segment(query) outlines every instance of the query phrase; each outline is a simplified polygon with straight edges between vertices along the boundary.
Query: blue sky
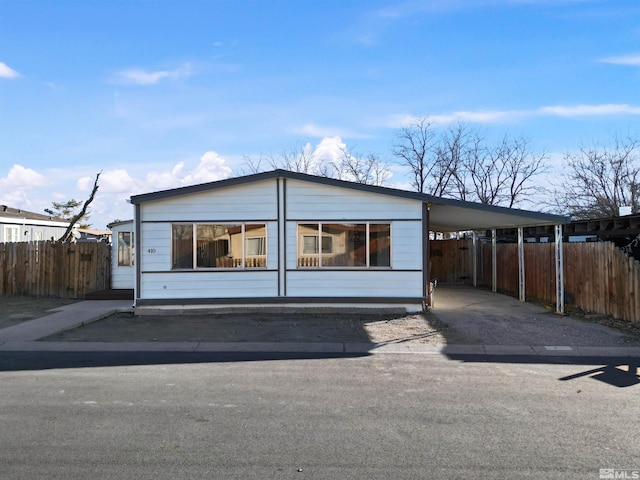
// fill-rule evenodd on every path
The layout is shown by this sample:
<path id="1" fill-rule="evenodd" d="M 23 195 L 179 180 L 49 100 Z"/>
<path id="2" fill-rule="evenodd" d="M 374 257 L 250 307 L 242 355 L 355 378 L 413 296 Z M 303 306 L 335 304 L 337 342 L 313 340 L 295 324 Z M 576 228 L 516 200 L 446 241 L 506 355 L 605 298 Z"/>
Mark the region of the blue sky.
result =
<path id="1" fill-rule="evenodd" d="M 115 219 L 131 218 L 132 212 L 125 199 L 134 194 L 241 175 L 245 156 L 257 157 L 301 144 L 326 152 L 343 145 L 362 154 L 374 153 L 392 162 L 392 145 L 399 129 L 418 116 L 428 116 L 442 126 L 455 119 L 469 122 L 490 137 L 506 134 L 529 137 L 535 150 L 546 151 L 559 173 L 562 154 L 594 140 L 605 143 L 616 133 L 640 133 L 640 3 L 634 0 L 518 0 L 308 1 L 300 0 L 200 1 L 0 0 L 0 203 L 37 212 L 57 201 L 86 198 L 97 172 L 103 170 L 100 189 L 92 209 L 91 223 L 98 229 Z M 402 169 L 394 166 L 390 184 L 401 187 L 409 183 Z"/>

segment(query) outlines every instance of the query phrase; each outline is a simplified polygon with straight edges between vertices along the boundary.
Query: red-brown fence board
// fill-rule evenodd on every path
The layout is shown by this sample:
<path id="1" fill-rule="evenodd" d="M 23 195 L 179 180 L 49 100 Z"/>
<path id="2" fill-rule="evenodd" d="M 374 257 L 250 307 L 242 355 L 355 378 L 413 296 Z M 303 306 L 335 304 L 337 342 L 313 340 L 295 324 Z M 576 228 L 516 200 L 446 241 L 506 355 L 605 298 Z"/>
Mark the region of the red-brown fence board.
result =
<path id="1" fill-rule="evenodd" d="M 88 243 L 62 244 L 43 241 L 35 242 L 0 243 L 0 295 L 22 295 L 67 298 L 83 298 L 86 294 L 110 288 L 110 245 L 103 243 Z"/>

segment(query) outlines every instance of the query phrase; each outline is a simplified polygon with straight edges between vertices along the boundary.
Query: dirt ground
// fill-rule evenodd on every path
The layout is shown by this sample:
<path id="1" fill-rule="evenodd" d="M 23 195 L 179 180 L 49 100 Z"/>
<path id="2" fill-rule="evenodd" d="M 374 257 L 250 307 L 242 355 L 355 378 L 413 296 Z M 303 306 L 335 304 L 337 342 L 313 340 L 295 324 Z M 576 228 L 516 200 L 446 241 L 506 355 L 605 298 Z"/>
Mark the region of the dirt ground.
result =
<path id="1" fill-rule="evenodd" d="M 73 299 L 44 298 L 40 297 L 14 296 L 0 296 L 0 328 L 4 328 L 26 321 L 42 317 L 48 315 L 53 310 L 78 301 Z"/>
<path id="2" fill-rule="evenodd" d="M 495 313 L 491 308 L 497 297 L 482 299 L 486 292 L 464 292 L 462 309 L 449 314 L 445 307 L 447 298 L 444 289 L 439 295 L 436 311 L 419 314 L 332 313 L 211 313 L 186 311 L 173 315 L 151 315 L 135 316 L 130 313 L 118 313 L 71 330 L 63 331 L 40 340 L 44 341 L 147 342 L 318 342 L 341 343 L 403 343 L 441 345 L 445 344 L 538 345 L 640 345 L 640 328 L 630 326 L 627 322 L 569 317 L 559 317 L 534 306 L 512 300 L 512 313 L 506 316 L 503 311 L 511 300 L 502 298 L 502 304 Z M 58 308 L 72 303 L 76 300 L 0 296 L 0 328 L 47 315 Z M 456 304 L 462 302 L 458 294 L 451 299 Z"/>
<path id="3" fill-rule="evenodd" d="M 432 314 L 393 315 L 342 313 L 296 313 L 190 314 L 151 316 L 135 316 L 130 313 L 118 313 L 96 322 L 41 339 L 45 341 L 184 341 L 229 342 L 287 342 L 396 343 L 442 344 L 452 341 L 451 331 Z M 457 335 L 454 343 L 470 343 L 463 335 Z"/>

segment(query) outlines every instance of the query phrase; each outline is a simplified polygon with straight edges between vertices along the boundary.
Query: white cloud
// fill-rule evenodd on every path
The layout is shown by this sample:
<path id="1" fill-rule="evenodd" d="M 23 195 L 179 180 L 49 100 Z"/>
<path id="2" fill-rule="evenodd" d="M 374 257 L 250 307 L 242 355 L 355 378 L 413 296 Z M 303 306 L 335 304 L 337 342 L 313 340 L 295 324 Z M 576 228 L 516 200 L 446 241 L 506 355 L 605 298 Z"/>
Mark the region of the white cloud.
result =
<path id="1" fill-rule="evenodd" d="M 294 134 L 320 138 L 333 137 L 363 138 L 369 138 L 369 135 L 367 135 L 334 127 L 325 127 L 310 123 L 303 125 L 292 130 Z"/>
<path id="2" fill-rule="evenodd" d="M 133 195 L 229 178 L 233 173 L 226 160 L 213 150 L 204 153 L 196 163 L 193 159 L 181 161 L 165 170 L 149 171 L 139 165 L 133 164 L 129 167 L 106 170 L 101 173 L 96 197 L 89 207 L 90 213 L 89 222 L 96 228 L 105 228 L 107 224 L 116 219 L 124 220 L 132 218 L 133 212 L 131 205 L 126 200 Z M 79 169 L 51 169 L 41 173 L 15 164 L 5 177 L 0 177 L 0 203 L 27 210 L 37 212 L 50 207 L 52 201 L 66 201 L 73 198 L 85 202 L 95 182 L 95 175 L 90 167 Z M 25 187 L 39 187 L 30 189 Z"/>
<path id="3" fill-rule="evenodd" d="M 0 179 L 0 185 L 4 188 L 24 188 L 45 186 L 49 183 L 47 179 L 44 175 L 38 173 L 32 169 L 24 167 L 15 163 L 8 173 L 6 177 Z"/>
<path id="4" fill-rule="evenodd" d="M 302 126 L 294 129 L 294 133 L 314 137 L 321 137 L 330 136 L 334 134 L 332 129 L 325 127 L 321 127 L 317 125 L 311 124 L 306 124 Z"/>
<path id="5" fill-rule="evenodd" d="M 149 172 L 146 176 L 145 180 L 146 190 L 157 190 L 173 188 L 181 185 L 180 178 L 183 178 L 182 171 L 184 167 L 184 162 L 180 161 L 169 171 L 153 172 Z"/>
<path id="6" fill-rule="evenodd" d="M 634 66 L 640 66 L 640 54 L 633 54 L 629 55 L 617 56 L 607 57 L 599 60 L 600 62 L 605 63 L 617 65 Z"/>
<path id="7" fill-rule="evenodd" d="M 134 68 L 121 71 L 117 73 L 114 79 L 116 83 L 135 85 L 151 85 L 156 84 L 165 79 L 175 79 L 189 77 L 192 73 L 192 68 L 191 64 L 187 63 L 173 70 L 164 70 L 150 71 L 138 68 Z"/>
<path id="8" fill-rule="evenodd" d="M 9 190 L 3 191 L 0 195 L 0 204 L 9 206 L 13 208 L 19 208 L 30 211 L 29 208 L 30 203 L 25 192 L 20 190 Z"/>
<path id="9" fill-rule="evenodd" d="M 20 75 L 19 73 L 11 68 L 3 62 L 0 62 L 0 78 L 5 78 L 10 79 L 19 77 Z"/>
<path id="10" fill-rule="evenodd" d="M 224 179 L 230 177 L 233 173 L 231 169 L 225 165 L 225 160 L 213 151 L 208 151 L 202 156 L 198 165 L 193 171 L 182 179 L 182 183 L 185 185 L 189 185 L 210 182 Z"/>
<path id="11" fill-rule="evenodd" d="M 117 169 L 115 170 L 106 170 L 101 173 L 98 182 L 99 188 L 99 192 L 104 193 L 120 193 L 124 192 L 128 193 L 136 190 L 136 183 L 125 169 Z M 86 176 L 78 179 L 78 189 L 84 192 L 90 192 L 93 187 L 95 180 L 95 176 Z"/>
<path id="12" fill-rule="evenodd" d="M 565 106 L 561 105 L 544 107 L 540 108 L 537 112 L 542 115 L 561 116 L 565 117 L 588 116 L 628 115 L 636 115 L 640 114 L 640 106 L 633 106 L 626 104 L 603 104 L 601 105 L 583 105 Z"/>
<path id="13" fill-rule="evenodd" d="M 472 123 L 492 123 L 508 121 L 512 120 L 518 117 L 526 116 L 527 112 L 516 110 L 511 111 L 479 111 L 475 112 L 465 111 L 434 115 L 427 116 L 433 124 L 449 124 L 456 121 Z M 406 114 L 391 115 L 384 123 L 386 127 L 399 128 L 408 126 L 414 124 L 419 118 L 418 116 Z"/>
<path id="14" fill-rule="evenodd" d="M 315 165 L 330 165 L 338 162 L 346 148 L 346 145 L 338 135 L 333 137 L 324 137 L 321 141 L 315 148 L 312 154 L 312 159 Z"/>
<path id="15" fill-rule="evenodd" d="M 602 104 L 598 105 L 560 105 L 546 106 L 531 110 L 498 110 L 473 112 L 469 111 L 463 111 L 446 114 L 431 115 L 426 117 L 434 124 L 447 124 L 457 121 L 484 124 L 490 123 L 509 122 L 525 118 L 544 116 L 569 117 L 624 115 L 640 115 L 640 107 L 627 104 Z M 404 114 L 397 114 L 390 116 L 382 122 L 384 126 L 391 128 L 402 128 L 413 124 L 420 118 L 414 115 Z"/>
<path id="16" fill-rule="evenodd" d="M 462 111 L 444 115 L 436 115 L 432 117 L 432 122 L 439 124 L 448 124 L 457 121 L 473 123 L 492 123 L 511 120 L 515 118 L 523 115 L 523 111 L 482 111 L 474 112 Z"/>

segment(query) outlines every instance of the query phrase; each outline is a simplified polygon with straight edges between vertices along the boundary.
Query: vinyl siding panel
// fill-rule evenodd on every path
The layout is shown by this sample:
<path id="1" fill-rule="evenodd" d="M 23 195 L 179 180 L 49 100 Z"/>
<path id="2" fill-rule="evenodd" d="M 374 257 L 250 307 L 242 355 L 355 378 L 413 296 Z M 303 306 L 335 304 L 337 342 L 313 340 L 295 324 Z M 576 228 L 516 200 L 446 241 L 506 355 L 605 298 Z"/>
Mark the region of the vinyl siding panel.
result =
<path id="1" fill-rule="evenodd" d="M 422 269 L 422 222 L 392 222 L 392 227 L 391 231 L 392 239 L 391 245 L 392 253 L 392 267 L 395 269 Z"/>
<path id="2" fill-rule="evenodd" d="M 272 297 L 277 296 L 277 272 L 273 271 L 258 270 L 252 271 L 244 270 L 231 272 L 219 271 L 215 272 L 211 271 L 158 273 L 147 273 L 143 275 L 141 286 L 141 293 L 140 298 L 151 299 L 209 298 L 266 297 Z"/>
<path id="3" fill-rule="evenodd" d="M 343 297 L 357 296 L 366 297 L 422 297 L 422 275 L 420 271 L 412 272 L 388 270 L 384 271 L 361 270 L 357 271 L 305 270 L 297 270 L 287 272 L 288 285 L 287 296 Z"/>
<path id="4" fill-rule="evenodd" d="M 140 243 L 141 258 L 139 258 L 143 279 L 146 271 L 171 271 L 171 223 L 150 223 L 141 225 L 141 234 L 139 239 Z"/>
<path id="5" fill-rule="evenodd" d="M 60 238 L 65 232 L 67 227 L 60 227 L 43 225 L 39 225 L 11 223 L 0 224 L 0 242 L 6 242 L 8 237 L 6 230 L 18 228 L 18 242 L 37 241 L 45 241 L 53 239 L 56 240 Z"/>
<path id="6" fill-rule="evenodd" d="M 273 219 L 277 218 L 277 193 L 275 180 L 268 180 L 253 184 L 229 187 L 212 191 L 173 197 L 141 204 L 141 222 L 160 221 L 178 222 L 183 221 L 241 221 L 246 220 Z"/>
<path id="7" fill-rule="evenodd" d="M 348 219 L 357 220 L 366 220 L 421 219 L 422 211 L 421 212 L 422 203 L 415 200 L 406 199 L 337 187 L 292 180 L 287 180 L 287 218 L 294 220 L 344 220 Z"/>

